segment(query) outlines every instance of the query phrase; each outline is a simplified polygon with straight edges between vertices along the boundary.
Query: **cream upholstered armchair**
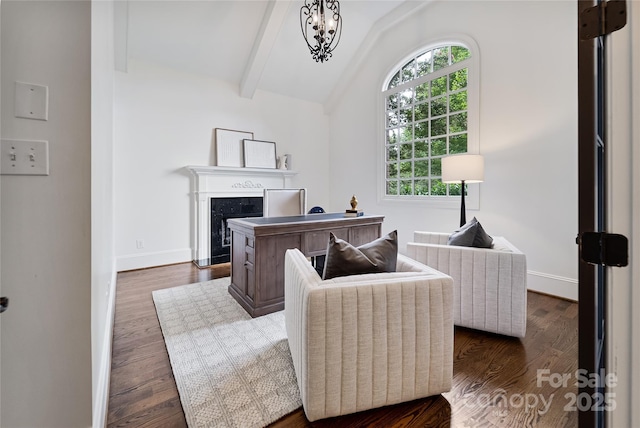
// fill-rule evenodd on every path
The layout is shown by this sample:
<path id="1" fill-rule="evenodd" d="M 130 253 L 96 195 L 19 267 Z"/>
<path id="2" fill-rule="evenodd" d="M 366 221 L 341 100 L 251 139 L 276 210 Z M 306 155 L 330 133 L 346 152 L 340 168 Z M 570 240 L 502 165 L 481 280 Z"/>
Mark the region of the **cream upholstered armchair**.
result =
<path id="1" fill-rule="evenodd" d="M 447 245 L 450 233 L 414 232 L 414 242 L 407 243 L 407 255 L 411 258 L 450 275 L 454 281 L 454 324 L 485 331 L 524 338 L 526 332 L 527 310 L 526 256 L 503 237 L 493 237 L 493 248 L 481 248 Z"/>
<path id="2" fill-rule="evenodd" d="M 285 320 L 289 344 L 305 413 L 309 421 L 356 412 L 442 393 L 450 390 L 453 370 L 453 355 L 452 280 L 449 276 L 399 254 L 396 273 L 373 273 L 338 277 L 324 281 L 298 249 L 289 249 L 285 257 Z"/>

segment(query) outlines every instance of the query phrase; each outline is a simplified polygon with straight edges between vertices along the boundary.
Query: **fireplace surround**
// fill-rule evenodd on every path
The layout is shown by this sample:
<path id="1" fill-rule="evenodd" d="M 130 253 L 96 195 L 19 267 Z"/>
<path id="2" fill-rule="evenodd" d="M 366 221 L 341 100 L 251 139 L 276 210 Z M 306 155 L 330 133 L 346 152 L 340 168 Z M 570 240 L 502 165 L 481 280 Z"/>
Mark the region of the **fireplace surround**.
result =
<path id="1" fill-rule="evenodd" d="M 298 173 L 290 170 L 209 166 L 186 166 L 192 177 L 191 189 L 192 217 L 191 225 L 192 237 L 192 259 L 197 266 L 204 267 L 223 262 L 224 258 L 218 258 L 219 254 L 212 254 L 212 239 L 213 231 L 219 226 L 212 227 L 212 200 L 220 198 L 226 199 L 233 198 L 262 198 L 264 188 L 292 188 L 291 179 Z M 231 216 L 240 217 L 247 217 L 257 215 L 257 213 L 243 213 L 241 208 L 240 212 L 232 213 Z"/>

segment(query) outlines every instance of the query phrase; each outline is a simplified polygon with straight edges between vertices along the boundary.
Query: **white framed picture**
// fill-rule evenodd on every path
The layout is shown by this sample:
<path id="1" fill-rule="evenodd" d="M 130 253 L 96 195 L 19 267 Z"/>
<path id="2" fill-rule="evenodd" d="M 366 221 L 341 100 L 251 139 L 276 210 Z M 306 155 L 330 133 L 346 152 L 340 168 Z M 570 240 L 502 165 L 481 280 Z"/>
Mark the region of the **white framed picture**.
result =
<path id="1" fill-rule="evenodd" d="M 276 168 L 276 143 L 273 142 L 249 139 L 244 139 L 244 163 L 245 167 L 262 168 Z"/>
<path id="2" fill-rule="evenodd" d="M 216 150 L 216 165 L 219 166 L 244 167 L 243 139 L 253 139 L 253 132 L 240 131 L 221 128 L 215 128 Z"/>

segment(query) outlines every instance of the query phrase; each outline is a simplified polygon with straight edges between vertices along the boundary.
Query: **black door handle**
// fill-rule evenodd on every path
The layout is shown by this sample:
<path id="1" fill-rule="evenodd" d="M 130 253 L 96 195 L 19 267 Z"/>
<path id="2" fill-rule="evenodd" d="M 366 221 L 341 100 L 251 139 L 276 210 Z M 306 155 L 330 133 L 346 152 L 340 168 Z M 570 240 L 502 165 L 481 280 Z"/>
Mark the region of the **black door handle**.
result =
<path id="1" fill-rule="evenodd" d="M 10 300 L 6 297 L 0 297 L 0 313 L 4 312 L 8 307 L 9 301 Z"/>

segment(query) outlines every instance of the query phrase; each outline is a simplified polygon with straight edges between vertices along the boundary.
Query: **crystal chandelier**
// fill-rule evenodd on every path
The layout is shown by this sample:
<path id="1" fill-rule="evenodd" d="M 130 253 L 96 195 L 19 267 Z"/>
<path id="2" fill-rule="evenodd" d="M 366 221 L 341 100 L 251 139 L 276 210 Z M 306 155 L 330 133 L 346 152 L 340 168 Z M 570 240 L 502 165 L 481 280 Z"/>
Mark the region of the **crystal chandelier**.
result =
<path id="1" fill-rule="evenodd" d="M 316 62 L 322 62 L 327 61 L 338 44 L 340 39 L 342 26 L 342 18 L 340 15 L 340 6 L 338 0 L 305 0 L 305 4 L 301 7 L 300 14 L 301 27 L 303 35 L 311 53 Z"/>

